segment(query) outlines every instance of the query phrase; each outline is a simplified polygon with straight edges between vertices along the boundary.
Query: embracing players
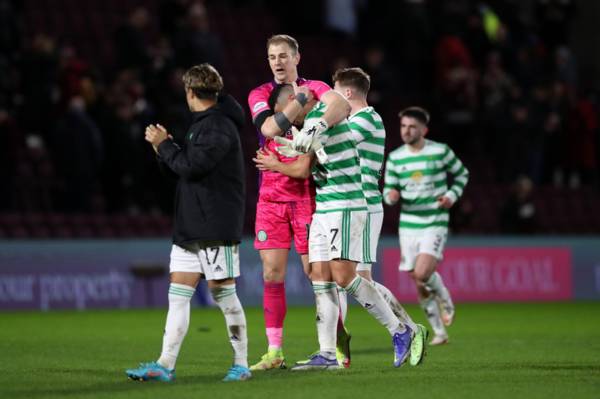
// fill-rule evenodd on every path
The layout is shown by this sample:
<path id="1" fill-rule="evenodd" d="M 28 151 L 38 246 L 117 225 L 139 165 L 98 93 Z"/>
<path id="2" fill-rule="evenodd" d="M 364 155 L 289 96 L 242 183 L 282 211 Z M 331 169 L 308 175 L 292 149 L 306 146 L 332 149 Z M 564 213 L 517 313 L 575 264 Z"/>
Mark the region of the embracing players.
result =
<path id="1" fill-rule="evenodd" d="M 277 172 L 264 171 L 261 175 L 261 179 L 257 209 L 255 231 L 255 247 L 259 250 L 263 266 L 264 290 L 263 302 L 268 350 L 258 363 L 251 366 L 251 370 L 265 370 L 285 367 L 285 360 L 283 352 L 283 326 L 286 313 L 285 278 L 289 250 L 293 239 L 297 251 L 301 256 L 303 265 L 306 272 L 308 267 L 308 231 L 315 208 L 314 186 L 309 176 L 302 178 L 292 178 Z M 300 58 L 297 40 L 287 35 L 275 35 L 267 40 L 267 50 L 269 65 L 273 74 L 273 80 L 254 89 L 249 93 L 248 101 L 254 124 L 259 132 L 259 141 L 264 150 L 274 152 L 277 145 L 272 138 L 288 134 L 294 121 L 305 114 L 304 108 L 310 108 L 316 99 L 327 105 L 327 110 L 318 121 L 325 126 L 334 125 L 348 116 L 350 107 L 347 101 L 323 82 L 299 78 L 297 68 Z M 273 104 L 269 104 L 269 99 L 280 84 L 290 84 L 293 89 L 292 98 L 280 111 L 275 112 Z M 283 162 L 293 162 L 297 157 L 280 157 Z M 342 334 L 342 341 L 346 335 Z"/>

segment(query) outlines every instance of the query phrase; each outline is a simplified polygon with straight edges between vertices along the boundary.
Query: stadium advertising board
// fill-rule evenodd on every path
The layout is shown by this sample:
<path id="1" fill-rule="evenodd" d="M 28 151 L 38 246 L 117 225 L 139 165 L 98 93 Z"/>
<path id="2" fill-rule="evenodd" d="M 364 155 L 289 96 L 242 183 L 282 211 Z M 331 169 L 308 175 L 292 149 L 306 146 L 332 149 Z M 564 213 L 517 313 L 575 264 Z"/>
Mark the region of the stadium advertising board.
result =
<path id="1" fill-rule="evenodd" d="M 168 272 L 170 245 L 168 238 L 150 240 L 98 241 L 0 241 L 0 309 L 50 309 L 122 308 L 155 306 L 162 307 L 167 306 Z M 527 301 L 600 300 L 600 247 L 597 239 L 540 238 L 524 240 L 517 238 L 461 238 L 449 241 L 440 271 L 456 301 Z M 407 274 L 399 272 L 397 268 L 400 257 L 397 241 L 394 237 L 385 237 L 381 239 L 378 257 L 379 262 L 373 268 L 376 279 L 386 285 L 404 302 L 416 302 L 415 289 Z M 262 269 L 259 255 L 248 238 L 240 247 L 242 277 L 238 281 L 238 293 L 245 306 L 259 306 L 262 302 Z M 304 274 L 297 254 L 291 253 L 289 259 L 286 287 L 287 299 L 289 305 L 314 305 L 314 296 L 310 284 Z M 202 282 L 195 297 L 196 303 L 203 305 L 212 304 L 206 289 L 206 284 Z"/>
<path id="2" fill-rule="evenodd" d="M 507 247 L 503 248 L 491 247 L 453 247 L 446 250 L 439 271 L 452 295 L 456 301 L 541 301 L 568 300 L 573 297 L 572 286 L 572 272 L 571 249 L 567 247 L 562 248 L 526 247 Z M 416 290 L 408 274 L 397 270 L 401 254 L 398 248 L 386 248 L 383 252 L 383 283 L 391 289 L 401 302 L 416 302 Z"/>

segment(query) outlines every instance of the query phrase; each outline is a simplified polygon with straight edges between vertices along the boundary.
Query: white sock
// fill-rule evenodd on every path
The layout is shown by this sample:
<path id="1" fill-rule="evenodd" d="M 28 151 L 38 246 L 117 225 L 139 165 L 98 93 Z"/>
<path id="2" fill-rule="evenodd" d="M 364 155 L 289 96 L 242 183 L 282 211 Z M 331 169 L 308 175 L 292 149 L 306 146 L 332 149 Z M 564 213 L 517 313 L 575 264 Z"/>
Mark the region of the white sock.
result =
<path id="1" fill-rule="evenodd" d="M 397 299 L 389 289 L 383 285 L 373 280 L 370 281 L 388 304 L 396 316 L 401 322 L 410 327 L 412 331 L 416 331 L 417 328 L 416 325 L 400 303 Z"/>
<path id="2" fill-rule="evenodd" d="M 440 312 L 439 307 L 435 299 L 434 295 L 430 295 L 426 298 L 420 299 L 420 303 L 433 330 L 435 335 L 442 336 L 447 336 L 447 333 L 440 316 Z"/>
<path id="3" fill-rule="evenodd" d="M 318 336 L 321 354 L 331 354 L 335 357 L 336 347 L 336 334 L 339 315 L 339 301 L 337 288 L 335 282 L 315 281 L 312 284 L 315 296 L 317 316 L 316 320 Z"/>
<path id="4" fill-rule="evenodd" d="M 233 364 L 248 367 L 247 356 L 248 341 L 247 336 L 247 328 L 245 314 L 236 292 L 236 284 L 229 284 L 211 289 L 211 293 L 214 300 L 221 310 L 225 318 L 229 338 L 234 354 L 234 359 Z"/>
<path id="5" fill-rule="evenodd" d="M 188 329 L 190 317 L 190 301 L 195 291 L 195 287 L 174 283 L 170 283 L 168 296 L 169 306 L 163 339 L 162 351 L 157 363 L 168 369 L 174 369 L 179 351 Z"/>
<path id="6" fill-rule="evenodd" d="M 401 333 L 405 331 L 405 325 L 396 317 L 388 304 L 374 286 L 367 280 L 357 275 L 345 289 L 351 295 L 373 316 L 383 325 L 386 327 L 392 336 L 396 333 Z"/>
<path id="7" fill-rule="evenodd" d="M 342 318 L 342 322 L 345 323 L 347 314 L 348 303 L 347 298 L 347 294 L 344 288 L 338 285 L 337 286 L 339 303 L 341 318 Z"/>
<path id="8" fill-rule="evenodd" d="M 444 284 L 443 280 L 441 276 L 438 272 L 434 272 L 430 277 L 428 281 L 425 283 L 425 287 L 434 295 L 440 298 L 445 305 L 453 308 L 454 306 L 451 298 L 449 292 Z"/>

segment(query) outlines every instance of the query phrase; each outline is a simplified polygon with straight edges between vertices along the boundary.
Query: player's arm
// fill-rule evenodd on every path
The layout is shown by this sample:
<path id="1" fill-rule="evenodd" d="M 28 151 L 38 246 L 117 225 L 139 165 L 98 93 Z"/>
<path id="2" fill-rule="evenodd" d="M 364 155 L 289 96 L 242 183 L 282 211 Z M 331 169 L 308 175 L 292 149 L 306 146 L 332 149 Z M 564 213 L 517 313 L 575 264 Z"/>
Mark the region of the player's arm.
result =
<path id="1" fill-rule="evenodd" d="M 333 90 L 329 90 L 321 95 L 319 100 L 325 104 L 326 108 L 322 117 L 313 119 L 305 123 L 301 131 L 294 138 L 292 146 L 294 150 L 302 153 L 306 153 L 313 148 L 313 144 L 320 141 L 319 137 L 332 126 L 336 125 L 350 115 L 351 107 L 348 101 L 340 94 Z"/>
<path id="2" fill-rule="evenodd" d="M 178 146 L 173 140 L 168 138 L 165 128 L 157 124 L 154 128 L 148 127 L 146 133 L 146 140 L 152 143 L 156 148 L 161 161 L 173 172 L 180 177 L 189 178 L 193 178 L 201 176 L 212 170 L 227 153 L 231 145 L 229 135 L 224 133 L 228 130 L 227 126 L 221 126 L 217 123 L 208 130 L 204 131 L 200 134 L 195 135 L 194 141 L 187 143 L 192 148 L 185 150 Z M 153 136 L 153 130 L 157 135 L 152 142 Z M 155 131 L 162 132 L 157 134 Z"/>
<path id="3" fill-rule="evenodd" d="M 462 195 L 469 178 L 469 170 L 464 166 L 460 160 L 448 146 L 443 161 L 447 172 L 453 176 L 453 183 L 449 190 L 444 195 L 438 199 L 442 208 L 450 208 Z"/>
<path id="4" fill-rule="evenodd" d="M 397 174 L 394 169 L 394 165 L 390 156 L 386 162 L 384 179 L 384 183 L 383 198 L 384 202 L 388 205 L 393 205 L 397 203 L 400 199 L 399 182 L 399 178 Z"/>
<path id="5" fill-rule="evenodd" d="M 328 126 L 334 126 L 346 118 L 350 115 L 351 107 L 348 101 L 340 94 L 333 90 L 329 90 L 320 97 L 320 101 L 327 105 L 323 118 Z"/>
<path id="6" fill-rule="evenodd" d="M 290 128 L 294 120 L 299 116 L 307 102 L 311 100 L 313 96 L 308 87 L 299 87 L 294 84 L 295 97 L 294 101 L 290 101 L 281 112 L 274 112 L 268 105 L 268 96 L 261 93 L 251 92 L 249 96 L 249 104 L 252 111 L 258 110 L 262 107 L 265 110 L 260 110 L 253 118 L 255 125 L 265 137 L 271 138 L 282 134 Z"/>
<path id="7" fill-rule="evenodd" d="M 295 161 L 287 163 L 282 162 L 278 160 L 277 156 L 266 148 L 258 151 L 256 156 L 253 160 L 259 170 L 263 171 L 267 170 L 277 172 L 293 178 L 306 179 L 310 176 L 312 167 L 314 163 L 315 157 L 314 153 L 312 152 L 305 154 L 299 155 Z"/>

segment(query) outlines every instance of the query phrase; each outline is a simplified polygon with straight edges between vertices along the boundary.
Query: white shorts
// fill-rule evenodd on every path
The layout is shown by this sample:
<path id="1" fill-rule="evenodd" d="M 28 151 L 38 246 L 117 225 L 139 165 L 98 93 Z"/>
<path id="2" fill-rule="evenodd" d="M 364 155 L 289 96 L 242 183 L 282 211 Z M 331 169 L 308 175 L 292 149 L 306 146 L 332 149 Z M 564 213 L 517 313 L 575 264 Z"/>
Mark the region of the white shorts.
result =
<path id="1" fill-rule="evenodd" d="M 363 261 L 357 265 L 357 271 L 371 271 L 372 264 L 376 261 L 378 241 L 380 237 L 383 221 L 384 214 L 381 212 L 373 213 L 369 212 L 363 235 Z"/>
<path id="2" fill-rule="evenodd" d="M 200 273 L 204 275 L 206 280 L 221 280 L 238 277 L 240 274 L 239 259 L 239 245 L 220 241 L 209 241 L 186 244 L 182 246 L 177 245 L 173 245 L 170 257 L 170 272 L 185 272 Z"/>
<path id="3" fill-rule="evenodd" d="M 447 238 L 447 231 L 431 231 L 418 235 L 412 235 L 400 234 L 400 239 L 401 261 L 399 266 L 399 270 L 404 271 L 412 271 L 415 266 L 416 259 L 419 254 L 430 254 L 440 261 L 443 259 L 443 252 Z"/>
<path id="4" fill-rule="evenodd" d="M 313 214 L 309 235 L 309 262 L 323 262 L 337 259 L 341 259 L 359 262 L 363 260 L 362 239 L 367 217 L 367 211 L 349 211 L 344 211 Z"/>

